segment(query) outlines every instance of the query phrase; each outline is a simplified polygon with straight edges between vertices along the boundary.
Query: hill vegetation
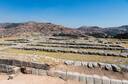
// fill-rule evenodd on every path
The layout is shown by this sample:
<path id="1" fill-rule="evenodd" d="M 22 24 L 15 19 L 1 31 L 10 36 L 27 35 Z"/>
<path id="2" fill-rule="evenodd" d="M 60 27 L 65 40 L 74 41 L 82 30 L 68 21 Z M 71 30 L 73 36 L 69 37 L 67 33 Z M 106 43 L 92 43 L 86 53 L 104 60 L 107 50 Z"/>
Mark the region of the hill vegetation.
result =
<path id="1" fill-rule="evenodd" d="M 92 36 L 100 38 L 111 38 L 109 37 L 113 38 L 117 38 L 122 39 L 120 38 L 127 39 L 128 37 L 128 26 L 126 25 L 118 27 L 116 27 L 102 28 L 97 26 L 93 26 L 87 27 L 89 26 L 84 26 L 77 28 L 70 28 L 59 25 L 54 24 L 50 23 L 45 23 L 31 22 L 27 22 L 25 23 L 0 23 L 0 37 L 13 36 L 23 35 L 24 33 L 27 34 L 25 33 L 32 34 L 33 32 L 36 33 L 34 32 L 41 34 L 39 35 L 54 36 L 64 36 L 77 37 L 81 37 Z"/>

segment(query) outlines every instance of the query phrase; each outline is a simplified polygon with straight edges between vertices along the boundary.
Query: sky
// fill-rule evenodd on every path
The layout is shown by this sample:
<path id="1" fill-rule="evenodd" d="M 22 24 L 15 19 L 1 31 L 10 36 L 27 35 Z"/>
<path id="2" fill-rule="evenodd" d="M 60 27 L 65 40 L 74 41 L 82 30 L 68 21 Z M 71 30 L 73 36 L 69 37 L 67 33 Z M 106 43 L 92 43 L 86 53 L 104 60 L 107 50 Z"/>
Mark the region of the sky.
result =
<path id="1" fill-rule="evenodd" d="M 49 22 L 62 25 L 69 27 L 76 28 L 84 25 L 85 26 L 94 26 L 107 27 L 124 25 L 128 25 L 128 0 L 0 0 L 0 23 L 9 22 L 25 22 L 30 21 L 45 22 Z"/>

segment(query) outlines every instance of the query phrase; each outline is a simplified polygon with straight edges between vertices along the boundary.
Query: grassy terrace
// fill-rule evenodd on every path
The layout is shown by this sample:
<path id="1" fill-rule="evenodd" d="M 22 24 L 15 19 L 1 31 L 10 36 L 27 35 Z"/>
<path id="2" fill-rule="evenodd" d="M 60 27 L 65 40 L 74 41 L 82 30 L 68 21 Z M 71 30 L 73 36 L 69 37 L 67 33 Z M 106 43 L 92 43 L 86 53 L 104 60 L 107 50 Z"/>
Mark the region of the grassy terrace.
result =
<path id="1" fill-rule="evenodd" d="M 124 47 L 127 48 L 128 48 L 128 42 L 127 44 L 123 44 Z"/>
<path id="2" fill-rule="evenodd" d="M 68 53 L 54 52 L 39 51 L 28 50 L 24 50 L 12 49 L 7 49 L 1 52 L 5 52 L 9 54 L 10 53 L 15 53 L 18 57 L 19 54 L 23 54 L 23 55 L 27 56 L 27 54 L 31 55 L 35 54 L 33 55 L 47 56 L 57 58 L 69 60 L 82 61 L 101 62 L 109 63 L 122 64 L 128 64 L 128 58 L 116 57 L 107 56 L 105 57 L 106 56 L 91 55 L 84 55 L 78 54 Z M 44 59 L 39 59 L 39 61 L 44 61 Z"/>
<path id="3" fill-rule="evenodd" d="M 30 58 L 30 55 L 34 55 L 45 56 L 57 58 L 69 60 L 81 61 L 85 61 L 98 62 L 112 63 L 119 64 L 128 64 L 128 58 L 116 57 L 110 56 L 106 56 L 92 55 L 88 55 L 76 54 L 70 53 L 54 52 L 38 51 L 39 50 L 35 51 L 31 50 L 26 50 L 12 49 L 8 48 L 10 49 L 6 49 L 7 46 L 3 45 L 0 45 L 0 51 L 1 49 L 0 53 L 2 57 L 3 54 L 1 53 L 6 53 L 3 55 L 8 56 L 16 56 L 18 59 L 18 55 L 20 60 L 21 58 L 21 60 L 25 58 L 23 57 L 27 57 Z M 6 40 L 10 40 L 14 39 L 14 40 L 17 38 L 2 38 L 4 39 L 0 39 L 0 40 L 3 44 L 5 41 Z M 37 61 L 42 62 L 48 62 L 51 60 L 46 60 L 42 58 L 38 58 Z M 80 47 L 81 50 L 94 51 L 103 50 L 101 49 L 81 49 Z M 122 45 L 127 48 L 128 48 L 128 40 L 124 40 L 127 42 L 123 44 L 122 42 Z M 120 50 L 106 50 L 109 51 L 120 53 Z M 110 41 L 115 43 L 118 40 L 116 39 L 111 39 Z M 28 62 L 30 60 L 31 62 L 31 60 L 26 58 Z M 54 45 L 52 44 L 44 44 L 47 45 Z M 2 49 L 5 48 L 4 50 Z M 56 45 L 58 45 L 57 43 Z M 41 45 L 40 47 L 42 47 Z M 33 58 L 32 56 L 31 58 Z M 23 56 L 20 56 L 21 55 Z"/>
<path id="4" fill-rule="evenodd" d="M 103 49 L 96 49 L 84 48 L 73 48 L 65 47 L 53 46 L 46 46 L 48 45 L 44 46 L 37 46 L 33 45 L 35 46 L 31 45 L 34 47 L 34 46 L 37 47 L 49 47 L 58 48 L 59 50 L 59 48 L 72 49 L 80 50 L 91 51 L 101 51 L 110 52 L 114 52 L 121 53 L 121 50 L 111 50 L 107 49 L 109 50 L 105 49 L 107 50 Z"/>
<path id="5" fill-rule="evenodd" d="M 86 47 L 89 45 L 82 45 L 84 46 L 80 45 L 73 45 L 59 44 L 46 43 L 42 44 L 44 43 L 41 44 L 41 43 L 37 44 L 29 44 L 29 46 L 36 47 L 49 47 L 56 48 L 60 49 L 58 48 L 72 49 L 80 50 L 85 51 L 100 51 L 98 52 L 102 51 L 107 52 L 112 52 L 121 53 L 121 50 L 117 50 L 113 48 L 121 48 L 119 47 L 112 47 L 111 46 L 112 50 L 108 48 L 111 48 L 109 47 L 102 46 L 98 45 L 100 46 L 96 46 L 91 45 L 90 47 L 93 47 L 91 48 Z M 96 48 L 98 47 L 98 49 Z M 102 48 L 103 48 L 103 49 L 102 50 Z M 105 48 L 105 49 L 104 50 L 104 48 Z"/>

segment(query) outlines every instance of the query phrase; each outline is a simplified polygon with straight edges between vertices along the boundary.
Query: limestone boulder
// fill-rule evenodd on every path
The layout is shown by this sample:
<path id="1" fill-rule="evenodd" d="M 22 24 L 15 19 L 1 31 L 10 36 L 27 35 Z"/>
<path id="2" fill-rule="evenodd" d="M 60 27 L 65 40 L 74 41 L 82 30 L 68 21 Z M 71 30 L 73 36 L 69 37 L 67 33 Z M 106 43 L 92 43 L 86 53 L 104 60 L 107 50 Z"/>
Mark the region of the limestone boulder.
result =
<path id="1" fill-rule="evenodd" d="M 98 64 L 101 69 L 105 69 L 106 64 L 104 63 L 98 63 Z"/>
<path id="2" fill-rule="evenodd" d="M 106 70 L 112 70 L 112 68 L 111 64 L 106 64 L 105 67 Z"/>
<path id="3" fill-rule="evenodd" d="M 89 84 L 94 84 L 94 80 L 93 76 L 89 75 L 86 75 L 86 83 Z"/>
<path id="4" fill-rule="evenodd" d="M 74 61 L 66 60 L 68 61 L 64 61 L 64 64 L 69 65 L 73 65 L 74 63 Z"/>
<path id="5" fill-rule="evenodd" d="M 100 76 L 96 75 L 93 75 L 94 79 L 94 84 L 102 84 L 102 80 Z"/>
<path id="6" fill-rule="evenodd" d="M 82 66 L 87 67 L 88 63 L 89 62 L 81 62 Z"/>
<path id="7" fill-rule="evenodd" d="M 92 63 L 93 67 L 95 68 L 99 67 L 98 64 L 99 63 L 93 62 Z"/>
<path id="8" fill-rule="evenodd" d="M 67 78 L 72 80 L 76 80 L 79 81 L 80 74 L 76 72 L 75 73 L 71 72 L 67 72 Z"/>
<path id="9" fill-rule="evenodd" d="M 115 71 L 120 72 L 121 70 L 122 69 L 118 66 L 114 64 L 111 65 L 114 72 Z"/>
<path id="10" fill-rule="evenodd" d="M 81 66 L 83 64 L 79 61 L 75 61 L 77 62 L 74 62 L 74 66 Z"/>
<path id="11" fill-rule="evenodd" d="M 103 84 L 110 84 L 110 79 L 107 77 L 102 77 Z"/>
<path id="12" fill-rule="evenodd" d="M 88 66 L 87 64 L 88 68 L 94 68 L 93 65 L 93 63 L 92 62 L 88 62 Z"/>
<path id="13" fill-rule="evenodd" d="M 128 84 L 128 80 L 122 80 L 122 84 Z"/>
<path id="14" fill-rule="evenodd" d="M 123 81 L 119 80 L 112 79 L 111 82 L 111 84 L 122 84 L 122 82 Z"/>

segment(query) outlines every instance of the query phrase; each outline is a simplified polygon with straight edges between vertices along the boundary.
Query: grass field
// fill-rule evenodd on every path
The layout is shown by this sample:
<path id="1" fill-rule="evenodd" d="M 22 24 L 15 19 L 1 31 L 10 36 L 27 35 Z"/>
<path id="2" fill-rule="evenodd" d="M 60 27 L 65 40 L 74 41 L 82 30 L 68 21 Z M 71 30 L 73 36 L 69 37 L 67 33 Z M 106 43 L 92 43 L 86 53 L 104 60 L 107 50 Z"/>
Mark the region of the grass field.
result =
<path id="1" fill-rule="evenodd" d="M 105 56 L 91 55 L 84 55 L 78 54 L 68 53 L 54 52 L 39 51 L 28 50 L 24 50 L 13 49 L 9 49 L 2 51 L 5 52 L 9 54 L 10 53 L 16 53 L 14 54 L 18 56 L 20 54 L 26 55 L 27 57 L 27 54 L 44 56 L 52 57 L 62 59 L 71 60 L 80 61 L 84 61 L 99 62 L 111 63 L 120 64 L 128 64 L 128 58 L 117 57 Z M 43 59 L 38 59 L 41 61 L 42 60 L 43 62 Z"/>
<path id="2" fill-rule="evenodd" d="M 7 47 L 8 46 L 4 46 L 0 45 L 1 53 L 5 53 L 5 56 L 18 56 L 22 54 L 25 58 L 26 55 L 26 57 L 28 56 L 29 58 L 29 55 L 34 55 L 45 56 L 57 58 L 62 59 L 71 60 L 80 61 L 84 61 L 99 62 L 111 63 L 120 64 L 128 64 L 128 58 L 117 57 L 107 56 L 91 55 L 86 55 L 69 53 L 55 52 L 37 51 L 39 50 L 36 51 L 32 50 L 27 50 L 11 49 L 12 48 L 2 50 L 2 49 Z M 14 37 L 12 38 L 6 38 L 0 39 L 0 41 L 4 43 L 4 41 L 7 42 L 4 40 L 10 40 L 14 39 L 13 40 L 17 38 Z M 114 43 L 120 41 L 117 39 L 109 39 L 107 40 Z M 80 50 L 94 51 L 99 50 L 103 50 L 101 49 L 82 49 Z M 39 58 L 38 61 L 43 62 L 45 61 L 46 62 L 51 60 L 44 60 L 43 58 Z M 106 50 L 107 53 L 107 51 L 111 51 L 115 52 L 120 53 L 120 50 Z M 125 46 L 124 47 L 128 48 L 128 43 L 126 43 L 121 45 Z M 128 42 L 127 40 L 124 41 Z M 33 58 L 32 56 L 31 58 Z"/>

